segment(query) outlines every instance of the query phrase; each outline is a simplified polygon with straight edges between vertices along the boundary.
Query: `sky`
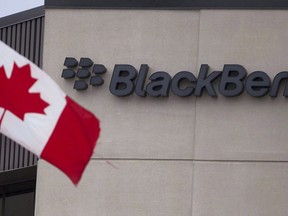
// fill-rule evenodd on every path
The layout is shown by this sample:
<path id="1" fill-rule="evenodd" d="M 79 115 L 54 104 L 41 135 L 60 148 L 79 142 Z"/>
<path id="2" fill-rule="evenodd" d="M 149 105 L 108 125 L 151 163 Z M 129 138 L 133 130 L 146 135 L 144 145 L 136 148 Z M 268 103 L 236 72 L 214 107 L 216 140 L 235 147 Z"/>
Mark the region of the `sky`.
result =
<path id="1" fill-rule="evenodd" d="M 3 17 L 16 13 L 27 10 L 44 5 L 44 0 L 0 0 L 0 18 Z"/>

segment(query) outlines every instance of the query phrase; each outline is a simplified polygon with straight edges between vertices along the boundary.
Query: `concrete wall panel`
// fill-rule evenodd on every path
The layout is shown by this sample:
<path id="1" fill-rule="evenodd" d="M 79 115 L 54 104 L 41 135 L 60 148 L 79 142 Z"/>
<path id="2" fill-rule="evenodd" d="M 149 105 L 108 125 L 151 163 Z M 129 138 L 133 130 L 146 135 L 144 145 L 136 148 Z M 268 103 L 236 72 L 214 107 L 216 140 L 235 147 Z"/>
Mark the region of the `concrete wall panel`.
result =
<path id="1" fill-rule="evenodd" d="M 260 98 L 256 98 L 249 95 L 245 92 L 240 96 L 233 98 L 222 97 L 221 95 L 217 98 L 209 98 L 208 96 L 197 99 L 195 159 L 224 160 L 288 160 L 288 155 L 286 124 L 288 120 L 287 99 L 282 96 L 283 92 L 283 88 L 281 88 L 278 97 L 274 99 L 268 96 Z M 201 12 L 200 31 L 199 64 L 204 63 L 209 64 L 211 68 L 211 72 L 214 70 L 222 70 L 224 64 L 239 64 L 245 67 L 248 73 L 255 71 L 264 71 L 273 79 L 276 74 L 287 69 L 288 65 L 286 58 L 288 54 L 287 43 L 288 31 L 288 11 L 244 10 L 205 10 Z M 215 82 L 215 89 L 219 83 Z"/>
<path id="2" fill-rule="evenodd" d="M 74 187 L 70 181 L 59 171 L 44 161 L 39 162 L 38 179 L 36 203 L 36 216 L 81 216 L 85 215 L 118 216 L 134 215 L 141 216 L 153 215 L 162 216 L 173 216 L 178 215 L 191 216 L 192 162 L 188 161 L 141 161 L 113 160 L 108 162 L 100 160 L 92 160 L 86 170 L 78 186 Z"/>
<path id="3" fill-rule="evenodd" d="M 124 98 L 118 98 L 110 93 L 108 87 L 113 69 L 115 64 L 130 64 L 139 70 L 141 64 L 148 64 L 150 68 L 149 74 L 158 71 L 166 71 L 172 75 L 182 70 L 196 71 L 197 65 L 199 18 L 199 11 L 171 11 L 115 10 L 52 10 L 48 9 L 46 13 L 45 33 L 44 68 L 72 98 L 91 110 L 100 118 L 102 127 L 101 137 L 94 157 L 133 158 L 192 158 L 193 153 L 194 137 L 195 98 L 180 98 L 172 95 L 168 98 L 141 98 L 134 95 Z M 89 57 L 97 63 L 106 65 L 108 72 L 104 75 L 105 83 L 102 87 L 90 87 L 86 92 L 78 92 L 72 90 L 73 82 L 60 78 L 64 60 L 66 56 L 81 57 Z"/>
<path id="4" fill-rule="evenodd" d="M 206 215 L 221 216 L 229 216 L 256 215 L 267 216 L 274 215 L 280 216 L 288 214 L 287 206 L 288 192 L 288 185 L 287 180 L 288 175 L 286 163 L 242 163 L 236 162 L 232 163 L 214 162 L 197 162 L 194 166 L 193 200 L 193 216 L 202 216 Z"/>

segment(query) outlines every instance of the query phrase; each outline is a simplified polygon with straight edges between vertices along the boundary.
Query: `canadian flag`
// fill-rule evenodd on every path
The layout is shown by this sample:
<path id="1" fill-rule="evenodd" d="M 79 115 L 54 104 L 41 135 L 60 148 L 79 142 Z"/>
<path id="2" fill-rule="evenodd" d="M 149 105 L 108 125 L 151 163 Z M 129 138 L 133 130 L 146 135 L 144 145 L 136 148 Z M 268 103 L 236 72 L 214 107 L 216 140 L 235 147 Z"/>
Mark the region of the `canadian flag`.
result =
<path id="1" fill-rule="evenodd" d="M 0 132 L 14 140 L 41 158 L 47 161 L 55 166 L 65 173 L 72 181 L 76 186 L 80 180 L 83 172 L 90 159 L 100 133 L 99 120 L 91 113 L 76 103 L 64 93 L 54 81 L 43 71 L 27 59 L 0 41 Z"/>

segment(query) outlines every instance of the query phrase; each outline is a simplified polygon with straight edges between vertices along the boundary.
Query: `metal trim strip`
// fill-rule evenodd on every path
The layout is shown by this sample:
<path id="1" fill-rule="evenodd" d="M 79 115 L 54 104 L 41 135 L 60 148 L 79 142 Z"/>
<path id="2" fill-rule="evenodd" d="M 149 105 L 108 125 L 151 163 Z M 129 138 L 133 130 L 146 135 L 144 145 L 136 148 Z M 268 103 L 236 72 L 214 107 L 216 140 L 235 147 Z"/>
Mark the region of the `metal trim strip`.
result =
<path id="1" fill-rule="evenodd" d="M 127 0 L 81 0 L 83 1 L 75 0 L 45 0 L 45 8 L 87 8 L 110 9 L 156 9 L 160 10 L 162 9 L 171 10 L 175 9 L 179 10 L 184 9 L 184 10 L 191 9 L 189 10 L 198 9 L 288 9 L 288 1 L 278 0 L 233 0 L 235 1 L 227 0 L 210 0 L 206 1 L 198 0 L 141 0 L 133 0 L 135 1 Z"/>

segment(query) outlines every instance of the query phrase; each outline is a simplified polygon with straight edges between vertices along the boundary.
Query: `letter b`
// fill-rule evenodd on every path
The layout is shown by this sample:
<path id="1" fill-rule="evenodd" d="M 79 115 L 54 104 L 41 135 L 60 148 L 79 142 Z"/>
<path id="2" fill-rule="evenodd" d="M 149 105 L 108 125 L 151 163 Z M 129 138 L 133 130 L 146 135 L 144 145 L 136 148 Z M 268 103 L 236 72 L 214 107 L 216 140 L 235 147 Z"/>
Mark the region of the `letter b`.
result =
<path id="1" fill-rule="evenodd" d="M 110 92 L 114 95 L 121 97 L 126 96 L 128 96 L 133 93 L 135 87 L 133 81 L 136 77 L 137 75 L 137 71 L 133 66 L 129 65 L 115 65 L 109 88 Z"/>
<path id="2" fill-rule="evenodd" d="M 244 86 L 242 81 L 246 76 L 247 73 L 244 67 L 240 65 L 224 65 L 223 71 L 219 87 L 219 91 L 223 96 L 232 97 L 240 95 L 243 91 L 244 90 Z"/>

